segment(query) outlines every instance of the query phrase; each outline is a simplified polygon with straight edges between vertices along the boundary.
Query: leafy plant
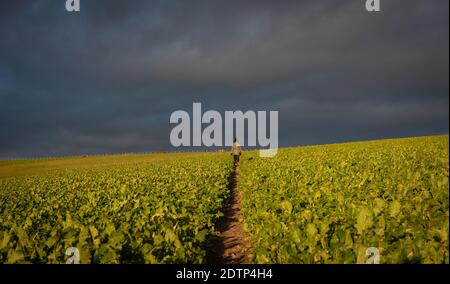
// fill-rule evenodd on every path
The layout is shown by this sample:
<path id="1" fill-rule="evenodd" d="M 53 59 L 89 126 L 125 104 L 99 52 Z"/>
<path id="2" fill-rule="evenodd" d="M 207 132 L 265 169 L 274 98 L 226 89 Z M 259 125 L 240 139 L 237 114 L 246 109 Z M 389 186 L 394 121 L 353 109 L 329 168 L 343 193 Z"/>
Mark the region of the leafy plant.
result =
<path id="1" fill-rule="evenodd" d="M 280 149 L 274 158 L 259 158 L 256 151 L 241 163 L 240 187 L 243 191 L 242 215 L 246 224 L 247 234 L 251 237 L 253 249 L 250 254 L 251 261 L 257 263 L 366 263 L 366 248 L 375 247 L 379 250 L 381 263 L 449 263 L 448 242 L 449 207 L 448 182 L 449 167 L 448 160 L 448 136 L 440 136 L 363 142 Z"/>
<path id="2" fill-rule="evenodd" d="M 91 169 L 59 171 L 31 176 L 0 179 L 0 263 L 64 263 L 65 250 L 70 247 L 75 247 L 80 251 L 81 263 L 205 263 L 206 248 L 205 239 L 216 231 L 214 225 L 219 217 L 224 200 L 228 197 L 228 177 L 232 169 L 228 157 L 222 154 L 213 156 L 171 160 L 167 161 L 160 160 L 132 165 L 117 165 Z"/>

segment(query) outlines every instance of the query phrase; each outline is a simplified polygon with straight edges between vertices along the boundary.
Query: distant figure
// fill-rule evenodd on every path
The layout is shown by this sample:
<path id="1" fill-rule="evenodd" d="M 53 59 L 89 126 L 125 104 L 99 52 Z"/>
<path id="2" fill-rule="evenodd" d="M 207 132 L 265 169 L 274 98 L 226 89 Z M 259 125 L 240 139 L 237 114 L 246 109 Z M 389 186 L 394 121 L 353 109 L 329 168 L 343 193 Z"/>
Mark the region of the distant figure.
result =
<path id="1" fill-rule="evenodd" d="M 234 159 L 234 164 L 237 165 L 235 164 L 239 163 L 239 158 L 242 153 L 240 144 L 238 143 L 236 138 L 235 138 L 233 143 L 231 151 L 231 155 L 233 155 Z"/>

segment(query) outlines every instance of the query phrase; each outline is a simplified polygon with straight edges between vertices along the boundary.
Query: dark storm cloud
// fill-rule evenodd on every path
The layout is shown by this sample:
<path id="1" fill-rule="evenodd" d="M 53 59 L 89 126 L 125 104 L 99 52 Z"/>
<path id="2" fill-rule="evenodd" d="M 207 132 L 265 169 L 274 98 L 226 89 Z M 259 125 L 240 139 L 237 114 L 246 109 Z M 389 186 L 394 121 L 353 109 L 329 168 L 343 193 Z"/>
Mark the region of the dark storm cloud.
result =
<path id="1" fill-rule="evenodd" d="M 203 109 L 230 110 L 279 110 L 280 145 L 285 146 L 392 137 L 448 133 L 448 47 L 448 0 L 421 1 L 417 0 L 382 1 L 382 13 L 365 12 L 363 0 L 333 1 L 142 1 L 81 0 L 81 13 L 71 15 L 64 10 L 64 1 L 22 1 L 2 2 L 0 12 L 0 157 L 50 156 L 105 153 L 170 150 L 169 134 L 172 126 L 168 123 L 171 112 L 180 109 L 191 110 L 193 102 L 203 102 Z"/>

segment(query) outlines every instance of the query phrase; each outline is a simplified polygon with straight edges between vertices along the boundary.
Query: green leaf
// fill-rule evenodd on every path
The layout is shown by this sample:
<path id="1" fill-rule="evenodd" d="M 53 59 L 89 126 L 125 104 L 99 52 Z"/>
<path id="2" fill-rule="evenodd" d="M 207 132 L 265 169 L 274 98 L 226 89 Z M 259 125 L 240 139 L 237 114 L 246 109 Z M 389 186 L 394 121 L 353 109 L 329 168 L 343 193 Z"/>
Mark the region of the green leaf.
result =
<path id="1" fill-rule="evenodd" d="M 0 250 L 4 248 L 8 245 L 10 240 L 10 236 L 8 232 L 4 231 L 6 232 L 3 232 L 3 238 L 1 243 L 0 244 Z"/>
<path id="2" fill-rule="evenodd" d="M 91 235 L 92 239 L 95 240 L 98 235 L 98 231 L 94 226 L 90 226 L 89 228 Z"/>
<path id="3" fill-rule="evenodd" d="M 318 231 L 317 230 L 316 226 L 313 224 L 311 223 L 307 225 L 306 229 L 307 235 L 311 238 L 316 236 Z"/>
<path id="4" fill-rule="evenodd" d="M 364 231 L 369 228 L 373 225 L 372 214 L 372 213 L 368 208 L 365 208 L 361 209 L 358 215 L 357 220 L 356 228 L 358 232 L 358 234 L 363 234 Z"/>
<path id="5" fill-rule="evenodd" d="M 285 214 L 291 214 L 293 209 L 292 203 L 287 200 L 280 202 L 280 208 L 282 209 Z"/>
<path id="6" fill-rule="evenodd" d="M 300 233 L 299 233 L 297 229 L 292 229 L 291 232 L 292 241 L 295 243 L 301 243 Z"/>
<path id="7" fill-rule="evenodd" d="M 24 254 L 21 252 L 17 250 L 10 250 L 8 253 L 7 259 L 7 263 L 10 264 L 15 264 L 20 263 L 24 261 Z"/>
<path id="8" fill-rule="evenodd" d="M 397 200 L 395 200 L 391 203 L 390 208 L 390 215 L 391 217 L 395 217 L 400 213 L 401 205 L 399 201 Z"/>

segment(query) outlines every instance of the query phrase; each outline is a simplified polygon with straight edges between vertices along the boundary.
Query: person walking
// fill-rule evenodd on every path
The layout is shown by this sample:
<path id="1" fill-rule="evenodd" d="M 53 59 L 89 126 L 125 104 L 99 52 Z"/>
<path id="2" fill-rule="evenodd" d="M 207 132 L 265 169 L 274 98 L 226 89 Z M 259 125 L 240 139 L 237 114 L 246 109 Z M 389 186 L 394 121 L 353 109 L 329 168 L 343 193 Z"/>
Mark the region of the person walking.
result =
<path id="1" fill-rule="evenodd" d="M 233 143 L 231 151 L 231 156 L 232 154 L 234 158 L 234 162 L 235 166 L 239 163 L 239 158 L 241 155 L 242 154 L 241 147 L 236 138 L 235 138 Z"/>

